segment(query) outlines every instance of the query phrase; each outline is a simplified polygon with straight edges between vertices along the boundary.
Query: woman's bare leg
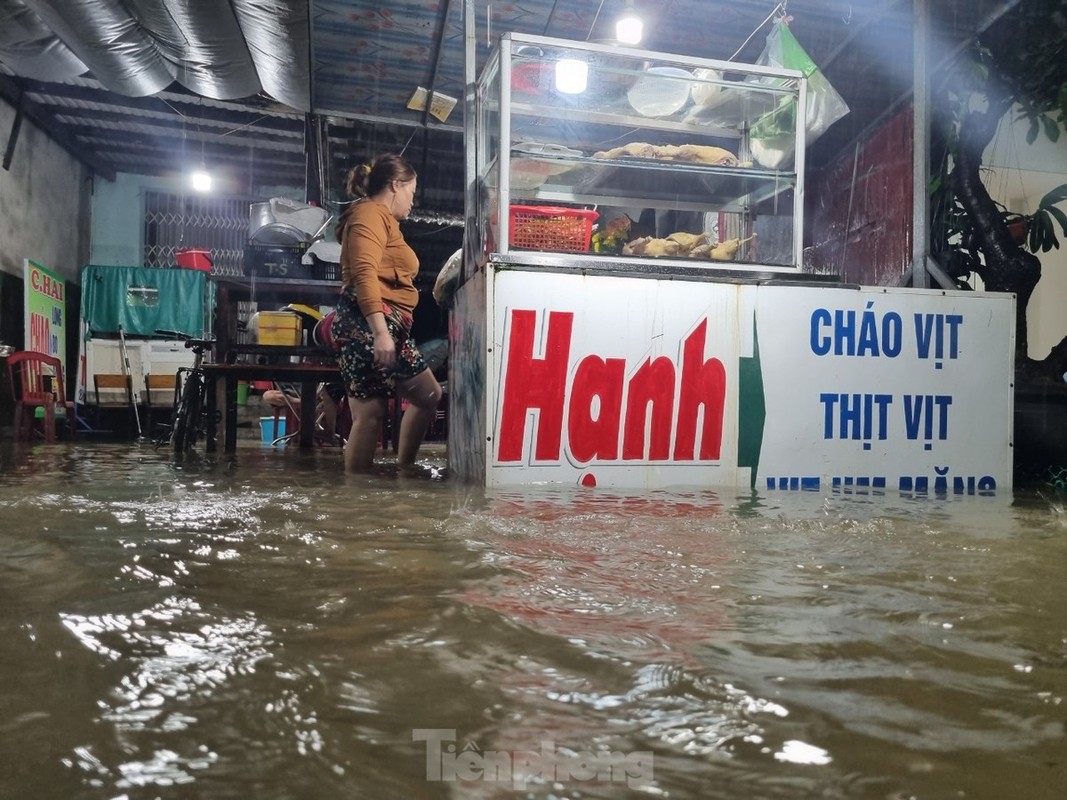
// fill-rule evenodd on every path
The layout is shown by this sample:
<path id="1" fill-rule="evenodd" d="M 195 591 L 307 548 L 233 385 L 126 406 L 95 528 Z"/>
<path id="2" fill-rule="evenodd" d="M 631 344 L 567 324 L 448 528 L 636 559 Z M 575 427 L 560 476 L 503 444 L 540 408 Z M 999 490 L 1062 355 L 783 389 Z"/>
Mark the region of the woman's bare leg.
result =
<path id="1" fill-rule="evenodd" d="M 348 400 L 352 418 L 352 424 L 348 439 L 344 448 L 344 464 L 346 472 L 363 471 L 372 467 L 375 454 L 382 429 L 382 422 L 388 402 L 384 398 L 360 399 L 349 397 Z"/>
<path id="2" fill-rule="evenodd" d="M 400 426 L 398 448 L 398 464 L 403 465 L 410 465 L 414 463 L 420 446 L 432 420 L 442 396 L 442 389 L 428 368 L 415 377 L 398 385 L 397 389 L 402 398 L 408 401 L 408 407 L 405 411 Z"/>

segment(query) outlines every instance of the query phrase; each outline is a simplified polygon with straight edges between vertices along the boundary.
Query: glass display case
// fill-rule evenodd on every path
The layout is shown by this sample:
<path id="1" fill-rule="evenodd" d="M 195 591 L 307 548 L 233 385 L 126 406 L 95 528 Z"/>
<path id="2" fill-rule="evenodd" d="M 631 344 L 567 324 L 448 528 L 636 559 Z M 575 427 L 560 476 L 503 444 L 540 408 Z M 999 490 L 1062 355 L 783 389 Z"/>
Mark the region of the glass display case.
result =
<path id="1" fill-rule="evenodd" d="M 801 265 L 804 127 L 796 109 L 805 107 L 805 80 L 800 72 L 677 56 L 607 45 L 506 33 L 490 57 L 478 82 L 473 198 L 478 225 L 477 242 L 481 255 L 498 254 L 518 263 L 536 263 L 535 254 L 580 254 L 583 262 L 687 267 L 795 270 Z"/>

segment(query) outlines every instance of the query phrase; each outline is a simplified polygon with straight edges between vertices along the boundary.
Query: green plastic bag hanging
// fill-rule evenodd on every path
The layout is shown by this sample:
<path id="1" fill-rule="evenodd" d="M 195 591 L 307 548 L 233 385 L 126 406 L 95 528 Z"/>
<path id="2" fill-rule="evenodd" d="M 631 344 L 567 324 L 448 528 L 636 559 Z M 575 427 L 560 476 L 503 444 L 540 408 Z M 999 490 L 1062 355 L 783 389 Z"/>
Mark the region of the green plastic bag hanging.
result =
<path id="1" fill-rule="evenodd" d="M 800 71 L 807 79 L 807 96 L 805 120 L 806 142 L 811 144 L 834 123 L 849 112 L 848 106 L 793 35 L 786 21 L 782 19 L 774 24 L 767 37 L 765 47 L 756 63 L 761 65 Z M 792 96 L 784 97 L 778 106 L 760 117 L 754 124 L 751 131 L 753 157 L 763 166 L 772 169 L 780 167 L 792 158 L 795 147 L 793 132 L 795 128 L 795 104 Z"/>

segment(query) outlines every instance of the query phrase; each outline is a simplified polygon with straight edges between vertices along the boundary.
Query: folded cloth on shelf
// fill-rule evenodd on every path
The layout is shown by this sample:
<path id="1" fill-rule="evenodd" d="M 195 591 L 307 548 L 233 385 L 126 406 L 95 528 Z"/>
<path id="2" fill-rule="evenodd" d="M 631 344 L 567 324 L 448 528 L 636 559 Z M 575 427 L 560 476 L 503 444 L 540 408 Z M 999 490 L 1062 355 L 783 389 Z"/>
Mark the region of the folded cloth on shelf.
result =
<path id="1" fill-rule="evenodd" d="M 302 264 L 313 265 L 316 258 L 320 261 L 339 264 L 341 255 L 341 246 L 339 242 L 323 240 L 318 240 L 311 245 L 303 254 L 301 260 Z"/>

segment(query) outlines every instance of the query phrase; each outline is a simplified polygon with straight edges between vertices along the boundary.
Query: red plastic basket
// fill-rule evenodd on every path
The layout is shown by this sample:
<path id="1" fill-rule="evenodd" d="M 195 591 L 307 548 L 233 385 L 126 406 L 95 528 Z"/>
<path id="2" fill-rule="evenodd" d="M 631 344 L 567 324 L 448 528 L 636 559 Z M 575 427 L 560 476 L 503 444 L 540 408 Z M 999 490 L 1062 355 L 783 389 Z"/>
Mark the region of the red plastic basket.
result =
<path id="1" fill-rule="evenodd" d="M 562 207 L 549 207 L 512 205 L 510 209 L 509 226 L 509 237 L 512 247 L 548 251 L 589 252 L 592 227 L 599 215 L 597 211 Z"/>

